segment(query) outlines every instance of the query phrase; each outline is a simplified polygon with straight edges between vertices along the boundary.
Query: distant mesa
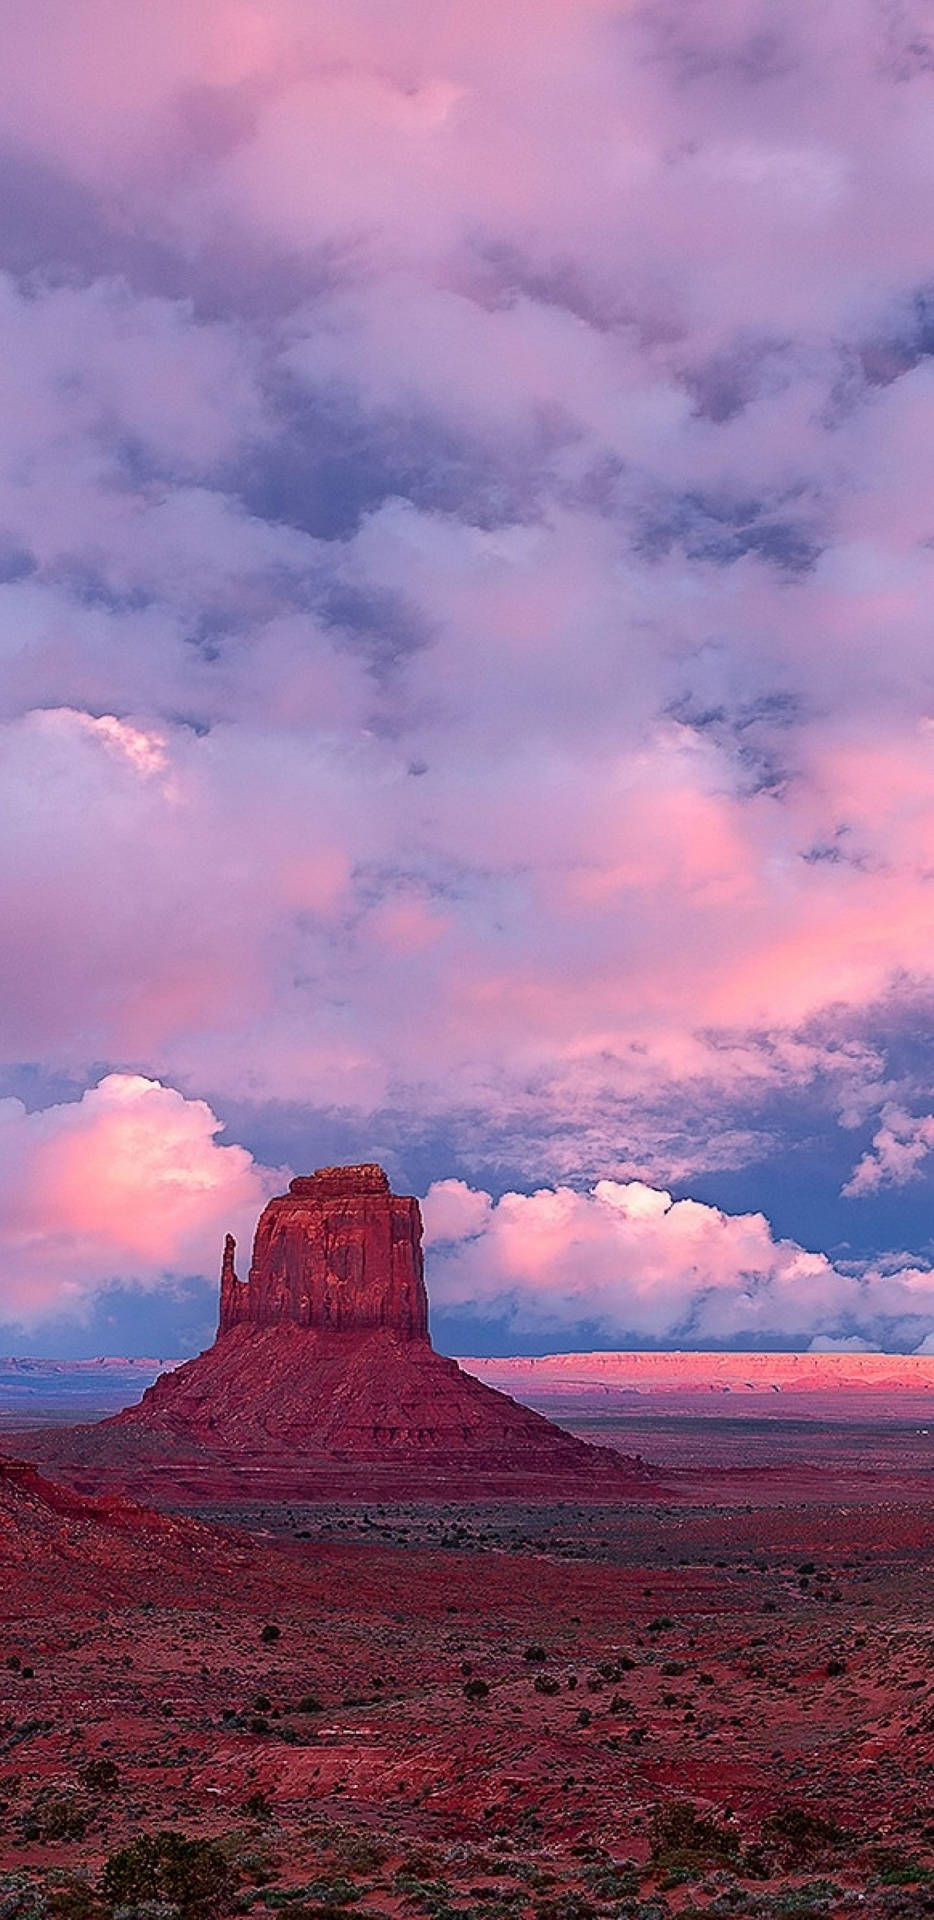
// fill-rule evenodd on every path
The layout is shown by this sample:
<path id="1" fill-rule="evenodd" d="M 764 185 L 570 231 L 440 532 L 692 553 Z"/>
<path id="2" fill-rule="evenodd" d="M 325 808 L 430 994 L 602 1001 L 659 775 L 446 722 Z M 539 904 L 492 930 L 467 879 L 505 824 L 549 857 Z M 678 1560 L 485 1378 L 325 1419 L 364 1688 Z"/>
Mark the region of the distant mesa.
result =
<path id="1" fill-rule="evenodd" d="M 326 1167 L 292 1181 L 288 1193 L 270 1200 L 258 1221 L 248 1279 L 237 1277 L 235 1241 L 228 1235 L 222 1261 L 219 1326 L 215 1343 L 197 1358 L 159 1377 L 136 1405 L 95 1426 L 41 1439 L 32 1451 L 44 1458 L 105 1467 L 119 1460 L 160 1461 L 167 1470 L 196 1460 L 254 1467 L 268 1476 L 317 1473 L 324 1488 L 337 1470 L 362 1470 L 369 1488 L 387 1468 L 400 1469 L 399 1488 L 413 1488 L 424 1469 L 435 1487 L 457 1478 L 460 1493 L 518 1479 L 540 1490 L 590 1479 L 614 1486 L 643 1479 L 641 1466 L 610 1449 L 592 1446 L 475 1378 L 435 1351 L 429 1335 L 418 1200 L 393 1194 L 381 1166 Z"/>

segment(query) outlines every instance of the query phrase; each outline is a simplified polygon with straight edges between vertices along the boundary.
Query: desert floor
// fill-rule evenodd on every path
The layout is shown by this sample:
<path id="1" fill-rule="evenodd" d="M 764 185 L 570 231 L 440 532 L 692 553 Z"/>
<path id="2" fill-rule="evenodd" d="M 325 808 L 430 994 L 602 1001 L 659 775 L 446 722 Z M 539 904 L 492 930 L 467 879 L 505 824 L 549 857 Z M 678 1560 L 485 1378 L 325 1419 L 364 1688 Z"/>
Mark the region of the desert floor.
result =
<path id="1" fill-rule="evenodd" d="M 104 1863 L 137 1836 L 165 1829 L 213 1843 L 202 1855 L 217 1884 L 177 1892 L 175 1911 L 427 1915 L 434 1920 L 659 1920 L 665 1913 L 906 1915 L 934 1911 L 934 1530 L 929 1436 L 914 1426 L 830 1430 L 821 1422 L 704 1422 L 641 1423 L 638 1446 L 664 1476 L 648 1497 L 632 1503 L 510 1502 L 320 1501 L 200 1499 L 199 1525 L 169 1518 L 136 1560 L 75 1528 L 79 1560 L 26 1550 L 4 1576 L 0 1668 L 0 1915 L 144 1912 L 102 1896 Z M 612 1437 L 629 1451 L 635 1438 L 625 1423 Z"/>

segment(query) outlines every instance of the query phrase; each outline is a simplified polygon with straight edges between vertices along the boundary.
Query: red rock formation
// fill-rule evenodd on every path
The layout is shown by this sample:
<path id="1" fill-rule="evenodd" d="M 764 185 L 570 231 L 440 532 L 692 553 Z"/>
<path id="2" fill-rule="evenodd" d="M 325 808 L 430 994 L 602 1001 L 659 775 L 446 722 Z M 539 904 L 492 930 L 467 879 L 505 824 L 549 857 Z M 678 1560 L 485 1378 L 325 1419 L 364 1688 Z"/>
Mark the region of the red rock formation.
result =
<path id="1" fill-rule="evenodd" d="M 392 1196 L 386 1174 L 376 1165 L 320 1168 L 313 1176 L 292 1179 L 288 1195 L 270 1200 L 259 1222 L 248 1283 L 238 1281 L 234 1268 L 235 1242 L 227 1235 L 222 1266 L 219 1335 L 243 1323 L 258 1327 L 287 1325 L 337 1332 L 390 1328 L 402 1339 L 428 1341 L 428 1311 L 421 1250 L 422 1221 L 416 1199 Z"/>
<path id="2" fill-rule="evenodd" d="M 155 1381 L 137 1405 L 94 1427 L 37 1437 L 27 1451 L 66 1470 L 89 1470 L 94 1485 L 138 1483 L 157 1463 L 179 1495 L 188 1467 L 205 1476 L 253 1471 L 271 1491 L 363 1487 L 370 1494 L 396 1469 L 396 1491 L 442 1487 L 468 1495 L 507 1487 L 574 1491 L 587 1480 L 614 1490 L 641 1481 L 639 1464 L 586 1443 L 476 1379 L 434 1350 L 429 1337 L 418 1202 L 392 1194 L 382 1168 L 366 1165 L 326 1169 L 292 1181 L 288 1194 L 269 1201 L 258 1224 L 248 1281 L 237 1279 L 231 1236 L 223 1249 L 219 1332 L 212 1348 Z"/>

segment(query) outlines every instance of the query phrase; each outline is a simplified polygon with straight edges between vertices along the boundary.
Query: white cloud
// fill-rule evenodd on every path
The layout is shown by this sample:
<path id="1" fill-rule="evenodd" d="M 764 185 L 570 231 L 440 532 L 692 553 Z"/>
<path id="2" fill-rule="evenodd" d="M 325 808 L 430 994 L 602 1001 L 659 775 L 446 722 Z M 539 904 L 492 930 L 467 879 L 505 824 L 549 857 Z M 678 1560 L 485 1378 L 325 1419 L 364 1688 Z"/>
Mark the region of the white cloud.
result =
<path id="1" fill-rule="evenodd" d="M 492 1209 L 490 1194 L 472 1188 L 462 1180 L 451 1179 L 433 1183 L 422 1205 L 426 1246 L 469 1240 L 487 1229 Z"/>
<path id="2" fill-rule="evenodd" d="M 879 1126 L 873 1137 L 871 1149 L 863 1155 L 842 1191 L 847 1197 L 862 1197 L 873 1193 L 884 1187 L 902 1187 L 921 1177 L 925 1162 L 934 1149 L 934 1115 L 913 1116 L 890 1102 L 883 1107 Z"/>
<path id="3" fill-rule="evenodd" d="M 828 1335 L 818 1335 L 809 1343 L 808 1351 L 815 1353 L 841 1353 L 878 1352 L 882 1351 L 878 1344 L 857 1336 L 847 1336 L 835 1337 Z"/>
<path id="4" fill-rule="evenodd" d="M 674 1200 L 669 1192 L 639 1183 L 603 1180 L 583 1194 L 566 1187 L 540 1189 L 531 1195 L 509 1192 L 494 1204 L 488 1195 L 450 1181 L 430 1190 L 424 1207 L 437 1243 L 430 1264 L 430 1291 L 434 1304 L 504 1320 L 516 1344 L 535 1336 L 572 1344 L 582 1337 L 610 1346 L 647 1342 L 682 1346 L 781 1342 L 818 1351 L 870 1351 L 916 1344 L 934 1324 L 934 1273 L 906 1264 L 889 1273 L 877 1268 L 843 1272 L 823 1254 L 775 1237 L 764 1214 L 732 1215 L 693 1199 Z M 462 1239 L 452 1246 L 460 1219 Z"/>

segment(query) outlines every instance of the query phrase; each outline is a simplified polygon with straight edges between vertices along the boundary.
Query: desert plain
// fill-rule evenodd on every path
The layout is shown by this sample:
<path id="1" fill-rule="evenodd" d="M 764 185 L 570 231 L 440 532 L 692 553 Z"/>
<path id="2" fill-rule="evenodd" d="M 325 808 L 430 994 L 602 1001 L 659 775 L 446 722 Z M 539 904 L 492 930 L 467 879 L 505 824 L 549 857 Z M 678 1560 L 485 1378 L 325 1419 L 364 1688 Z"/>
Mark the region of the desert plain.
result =
<path id="1" fill-rule="evenodd" d="M 0 1482 L 4 1598 L 0 1674 L 0 1911 L 6 1916 L 269 1912 L 477 1920 L 659 1920 L 668 1914 L 909 1916 L 934 1910 L 934 1653 L 930 1362 L 878 1386 L 879 1365 L 827 1358 L 788 1413 L 779 1387 L 801 1369 L 769 1355 L 764 1389 L 725 1396 L 719 1356 L 654 1357 L 636 1392 L 618 1367 L 593 1369 L 471 1362 L 490 1379 L 558 1416 L 582 1436 L 643 1458 L 642 1476 L 619 1495 L 446 1497 L 443 1483 L 413 1499 L 403 1473 L 379 1478 L 377 1497 L 297 1478 L 286 1491 L 269 1475 L 145 1475 L 142 1508 L 108 1475 L 60 1464 L 58 1491 L 34 1468 L 6 1469 Z M 30 1426 L 3 1442 L 21 1457 L 50 1436 L 40 1393 Z M 138 1837 L 163 1835 L 164 1860 L 139 1855 Z"/>

